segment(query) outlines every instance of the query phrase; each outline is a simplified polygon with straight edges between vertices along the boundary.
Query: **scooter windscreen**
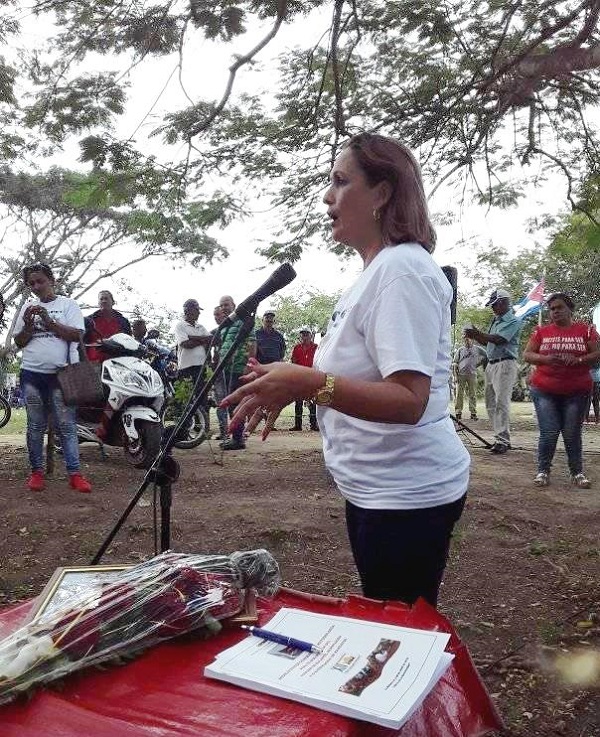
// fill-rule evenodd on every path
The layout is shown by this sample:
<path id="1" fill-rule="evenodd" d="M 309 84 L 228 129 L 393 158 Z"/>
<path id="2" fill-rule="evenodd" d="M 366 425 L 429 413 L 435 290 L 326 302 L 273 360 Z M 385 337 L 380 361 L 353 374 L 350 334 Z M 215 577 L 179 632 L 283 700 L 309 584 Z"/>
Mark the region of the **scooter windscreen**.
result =
<path id="1" fill-rule="evenodd" d="M 146 353 L 145 348 L 132 337 L 124 333 L 117 333 L 109 338 L 102 340 L 99 344 L 105 353 L 114 357 L 130 356 L 139 357 L 143 357 Z"/>

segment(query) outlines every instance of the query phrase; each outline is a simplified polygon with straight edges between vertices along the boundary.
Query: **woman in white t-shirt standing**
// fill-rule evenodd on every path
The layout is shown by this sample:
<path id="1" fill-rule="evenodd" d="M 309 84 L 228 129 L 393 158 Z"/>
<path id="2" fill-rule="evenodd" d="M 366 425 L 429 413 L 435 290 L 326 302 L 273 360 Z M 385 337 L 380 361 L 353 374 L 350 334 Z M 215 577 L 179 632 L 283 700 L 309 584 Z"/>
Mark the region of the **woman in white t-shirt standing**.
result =
<path id="1" fill-rule="evenodd" d="M 58 370 L 67 363 L 70 350 L 71 362 L 78 362 L 77 343 L 84 330 L 84 318 L 75 300 L 55 294 L 55 281 L 51 269 L 45 264 L 34 264 L 23 269 L 23 277 L 25 284 L 32 292 L 34 299 L 23 306 L 15 324 L 15 343 L 22 351 L 20 382 L 25 402 L 27 417 L 27 444 L 32 471 L 27 484 L 30 491 L 42 491 L 45 486 L 43 466 L 43 445 L 49 414 L 52 414 L 53 423 L 61 438 L 64 459 L 71 487 L 76 491 L 86 493 L 91 491 L 91 484 L 80 474 L 80 468 L 75 409 L 65 405 L 57 377 Z"/>
<path id="2" fill-rule="evenodd" d="M 325 462 L 346 502 L 346 518 L 351 546 L 366 597 L 414 602 L 420 595 L 435 606 L 454 527 L 463 510 L 468 482 L 469 457 L 456 433 L 448 412 L 450 364 L 450 308 L 453 290 L 441 269 L 431 258 L 436 236 L 430 222 L 419 167 L 409 150 L 392 139 L 366 133 L 351 137 L 334 163 L 325 197 L 334 240 L 354 248 L 363 259 L 364 269 L 357 281 L 339 300 L 311 368 L 279 363 L 261 365 L 251 362 L 246 384 L 224 400 L 239 405 L 233 421 L 261 407 L 275 412 L 299 395 L 317 401 L 318 421 L 323 437 Z"/>

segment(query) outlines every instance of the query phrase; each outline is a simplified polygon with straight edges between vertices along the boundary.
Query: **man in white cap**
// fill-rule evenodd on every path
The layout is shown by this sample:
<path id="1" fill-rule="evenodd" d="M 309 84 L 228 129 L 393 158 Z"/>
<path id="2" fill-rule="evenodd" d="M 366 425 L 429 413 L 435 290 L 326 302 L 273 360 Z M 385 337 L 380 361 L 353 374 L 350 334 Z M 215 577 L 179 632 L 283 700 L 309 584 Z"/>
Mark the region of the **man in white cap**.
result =
<path id="1" fill-rule="evenodd" d="M 515 315 L 511 305 L 511 296 L 506 290 L 498 288 L 492 292 L 486 306 L 492 307 L 495 317 L 486 333 L 474 327 L 464 330 L 466 336 L 485 346 L 488 361 L 485 373 L 485 399 L 488 416 L 492 422 L 495 442 L 490 451 L 496 454 L 505 454 L 510 448 L 510 407 L 513 387 L 518 373 L 518 355 L 519 339 L 522 323 Z"/>

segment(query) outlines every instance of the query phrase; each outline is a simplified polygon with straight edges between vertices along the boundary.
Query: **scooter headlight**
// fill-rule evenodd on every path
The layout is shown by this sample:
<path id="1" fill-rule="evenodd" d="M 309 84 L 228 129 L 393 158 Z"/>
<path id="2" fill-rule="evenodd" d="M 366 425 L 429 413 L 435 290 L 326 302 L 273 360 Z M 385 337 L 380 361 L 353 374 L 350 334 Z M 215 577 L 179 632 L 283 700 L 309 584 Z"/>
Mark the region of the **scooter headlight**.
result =
<path id="1" fill-rule="evenodd" d="M 147 383 L 144 378 L 130 371 L 125 377 L 123 382 L 125 386 L 127 386 L 143 391 L 147 391 Z"/>
<path id="2" fill-rule="evenodd" d="M 112 381 L 118 381 L 123 387 L 127 387 L 144 393 L 148 391 L 148 382 L 145 376 L 133 371 L 126 366 L 113 362 L 112 369 Z"/>

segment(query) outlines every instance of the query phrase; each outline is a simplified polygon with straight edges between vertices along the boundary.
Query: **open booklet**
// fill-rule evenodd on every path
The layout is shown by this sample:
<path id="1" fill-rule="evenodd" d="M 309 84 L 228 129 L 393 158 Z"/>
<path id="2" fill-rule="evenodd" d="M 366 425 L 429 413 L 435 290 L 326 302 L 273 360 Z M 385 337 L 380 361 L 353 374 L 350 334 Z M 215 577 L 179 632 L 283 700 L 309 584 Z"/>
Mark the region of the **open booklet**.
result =
<path id="1" fill-rule="evenodd" d="M 204 675 L 258 691 L 294 700 L 336 713 L 396 729 L 400 728 L 420 705 L 451 663 L 453 656 L 444 651 L 450 636 L 443 633 L 348 618 L 319 614 L 283 607 L 264 627 L 268 630 L 311 643 L 320 649 L 319 653 L 308 652 L 252 636 L 219 654 L 213 663 L 205 668 Z"/>

